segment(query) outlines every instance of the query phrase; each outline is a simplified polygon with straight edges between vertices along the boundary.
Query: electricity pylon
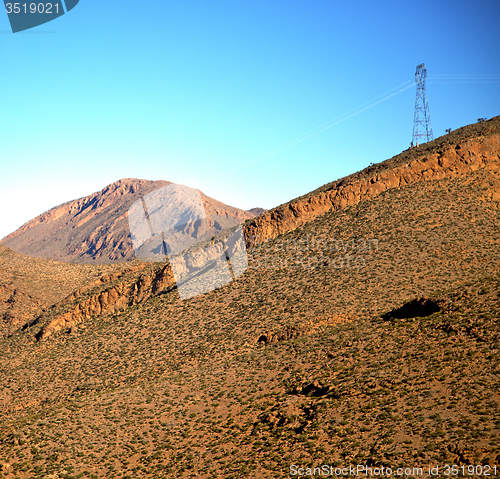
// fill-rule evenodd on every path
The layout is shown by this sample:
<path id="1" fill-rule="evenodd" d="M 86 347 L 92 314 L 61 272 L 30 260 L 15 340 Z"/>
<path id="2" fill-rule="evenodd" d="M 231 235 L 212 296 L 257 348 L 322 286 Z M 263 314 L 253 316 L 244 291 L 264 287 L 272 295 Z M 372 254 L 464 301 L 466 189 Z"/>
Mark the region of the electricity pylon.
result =
<path id="1" fill-rule="evenodd" d="M 433 140 L 433 135 L 427 98 L 426 93 L 426 80 L 427 74 L 424 63 L 417 66 L 415 74 L 415 81 L 417 86 L 414 118 L 413 133 L 411 146 L 417 146 L 421 143 Z"/>

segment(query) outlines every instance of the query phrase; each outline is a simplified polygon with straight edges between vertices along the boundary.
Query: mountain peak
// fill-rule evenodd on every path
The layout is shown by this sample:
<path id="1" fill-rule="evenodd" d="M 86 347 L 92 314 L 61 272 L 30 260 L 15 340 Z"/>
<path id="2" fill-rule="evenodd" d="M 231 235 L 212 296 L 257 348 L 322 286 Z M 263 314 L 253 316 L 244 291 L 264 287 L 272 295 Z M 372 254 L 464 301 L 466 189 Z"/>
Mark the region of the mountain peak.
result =
<path id="1" fill-rule="evenodd" d="M 104 263 L 126 261 L 134 258 L 133 246 L 130 239 L 127 213 L 131 205 L 141 197 L 172 183 L 164 180 L 153 181 L 133 178 L 124 178 L 110 184 L 99 191 L 85 197 L 67 202 L 53 208 L 30 221 L 3 239 L 1 243 L 15 251 L 26 255 L 63 261 L 82 263 Z M 201 193 L 207 211 L 216 210 L 236 218 L 241 222 L 256 217 L 254 213 L 231 207 L 206 196 Z"/>

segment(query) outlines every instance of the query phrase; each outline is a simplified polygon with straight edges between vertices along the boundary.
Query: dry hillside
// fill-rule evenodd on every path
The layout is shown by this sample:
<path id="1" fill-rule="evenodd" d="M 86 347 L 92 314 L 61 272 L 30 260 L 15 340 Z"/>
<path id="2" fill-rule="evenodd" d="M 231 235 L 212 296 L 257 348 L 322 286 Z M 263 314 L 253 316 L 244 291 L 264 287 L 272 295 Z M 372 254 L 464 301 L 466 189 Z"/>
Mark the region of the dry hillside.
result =
<path id="1" fill-rule="evenodd" d="M 374 467 L 438 467 L 443 478 L 446 464 L 465 466 L 500 467 L 500 275 L 500 121 L 498 117 L 484 124 L 471 126 L 413 150 L 277 208 L 246 224 L 250 267 L 243 276 L 222 288 L 181 302 L 166 264 L 136 265 L 49 308 L 23 328 L 0 340 L 0 463 L 5 478 L 267 478 L 290 477 L 291 467 L 368 465 Z"/>
<path id="2" fill-rule="evenodd" d="M 32 258 L 14 252 L 8 248 L 0 245 L 0 336 L 9 334 L 25 324 L 54 304 L 60 302 L 67 296 L 79 290 L 83 290 L 92 284 L 101 282 L 101 278 L 129 269 L 129 264 L 103 265 L 96 267 L 85 265 L 75 265 L 44 259 Z"/>

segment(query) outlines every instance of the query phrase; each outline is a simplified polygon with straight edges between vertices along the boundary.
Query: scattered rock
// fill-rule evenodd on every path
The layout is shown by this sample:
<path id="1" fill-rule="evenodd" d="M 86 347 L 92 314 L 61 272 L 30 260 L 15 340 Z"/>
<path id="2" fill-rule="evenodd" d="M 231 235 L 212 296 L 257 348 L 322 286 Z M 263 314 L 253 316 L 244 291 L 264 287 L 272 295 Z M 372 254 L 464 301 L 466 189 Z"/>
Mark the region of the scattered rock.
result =
<path id="1" fill-rule="evenodd" d="M 329 385 L 323 385 L 316 380 L 312 382 L 301 386 L 292 388 L 289 394 L 297 395 L 301 395 L 313 397 L 321 397 L 327 395 L 336 395 L 333 387 Z"/>
<path id="2" fill-rule="evenodd" d="M 311 334 L 320 327 L 326 325 L 331 325 L 349 322 L 352 320 L 347 316 L 337 315 L 333 315 L 328 317 L 318 316 L 314 319 L 302 324 L 286 326 L 279 330 L 263 332 L 258 338 L 257 342 L 267 344 L 291 340 L 295 338 Z"/>

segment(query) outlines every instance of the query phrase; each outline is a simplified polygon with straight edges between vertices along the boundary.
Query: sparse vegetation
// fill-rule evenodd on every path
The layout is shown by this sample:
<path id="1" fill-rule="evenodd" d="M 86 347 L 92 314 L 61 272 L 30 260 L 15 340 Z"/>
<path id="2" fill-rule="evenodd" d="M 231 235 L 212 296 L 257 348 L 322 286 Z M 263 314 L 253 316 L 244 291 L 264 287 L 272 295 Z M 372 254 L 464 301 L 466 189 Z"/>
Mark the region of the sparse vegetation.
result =
<path id="1" fill-rule="evenodd" d="M 34 342 L 35 325 L 0 339 L 0 467 L 3 478 L 265 478 L 288 477 L 290 464 L 367 464 L 405 467 L 431 464 L 500 464 L 500 375 L 499 338 L 500 290 L 499 207 L 492 195 L 500 183 L 496 172 L 485 168 L 461 177 L 452 177 L 389 190 L 376 198 L 324 215 L 249 251 L 249 268 L 243 276 L 225 287 L 182 302 L 172 287 L 142 302 L 105 316 L 92 317 L 71 330 L 60 330 L 45 341 Z M 328 259 L 348 254 L 365 258 L 364 267 L 332 267 Z M 285 238 L 292 245 L 309 238 L 303 262 L 286 263 L 297 251 L 279 247 Z M 68 275 L 87 267 L 93 280 L 124 266 L 67 266 Z M 356 250 L 360 238 L 376 238 L 378 246 L 361 252 Z M 321 249 L 325 239 L 336 239 L 347 252 Z M 102 284 L 86 288 L 74 304 L 106 286 Z M 320 262 L 307 263 L 322 254 Z"/>

